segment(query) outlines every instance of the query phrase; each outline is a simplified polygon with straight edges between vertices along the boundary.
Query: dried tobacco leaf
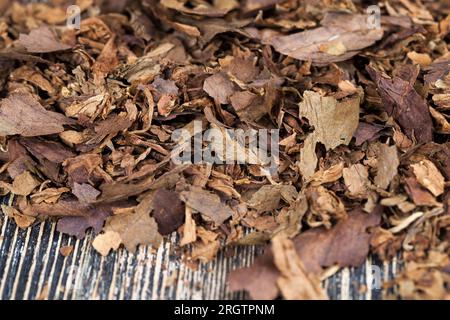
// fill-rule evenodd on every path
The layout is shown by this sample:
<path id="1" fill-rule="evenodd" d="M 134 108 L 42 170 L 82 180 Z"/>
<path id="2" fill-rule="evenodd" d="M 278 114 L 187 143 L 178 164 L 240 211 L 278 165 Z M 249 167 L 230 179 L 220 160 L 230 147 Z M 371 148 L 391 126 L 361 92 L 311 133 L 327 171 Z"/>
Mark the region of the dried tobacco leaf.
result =
<path id="1" fill-rule="evenodd" d="M 369 251 L 369 246 L 371 235 L 367 230 L 380 224 L 382 208 L 378 207 L 374 212 L 367 214 L 360 209 L 356 209 L 348 214 L 348 218 L 342 220 L 334 227 L 328 230 L 324 228 L 314 228 L 304 232 L 293 239 L 298 258 L 301 262 L 306 273 L 319 275 L 324 268 L 337 264 L 341 267 L 350 266 L 358 266 L 363 263 Z M 265 250 L 264 254 L 256 259 L 251 267 L 239 269 L 229 273 L 229 283 L 231 291 L 244 290 L 248 291 L 253 299 L 275 299 L 279 293 L 277 283 L 280 272 L 274 264 L 273 246 Z"/>
<path id="2" fill-rule="evenodd" d="M 227 219 L 231 217 L 233 213 L 232 209 L 221 201 L 218 195 L 209 192 L 201 189 L 197 187 L 193 187 L 188 191 L 183 191 L 180 195 L 181 199 L 187 206 L 200 212 L 203 218 L 208 221 L 212 221 L 218 226 L 224 223 Z"/>
<path id="3" fill-rule="evenodd" d="M 377 157 L 377 173 L 374 180 L 375 185 L 382 189 L 386 189 L 389 185 L 393 178 L 397 175 L 397 171 L 399 164 L 398 154 L 396 146 L 390 146 L 383 144 L 377 144 L 373 147 Z"/>
<path id="4" fill-rule="evenodd" d="M 42 26 L 38 28 L 31 30 L 30 34 L 20 34 L 19 43 L 26 48 L 28 52 L 33 53 L 47 53 L 67 50 L 71 48 L 71 46 L 63 43 L 58 39 L 54 33 L 48 26 Z"/>
<path id="5" fill-rule="evenodd" d="M 88 215 L 80 217 L 64 217 L 59 220 L 57 224 L 57 231 L 68 235 L 75 236 L 79 239 L 83 239 L 85 236 L 88 229 L 92 228 L 95 235 L 101 232 L 106 219 L 112 213 L 108 210 L 103 208 L 98 210 L 93 211 Z"/>
<path id="6" fill-rule="evenodd" d="M 77 197 L 80 202 L 87 203 L 94 203 L 99 195 L 102 193 L 96 189 L 89 184 L 85 183 L 81 184 L 79 184 L 75 182 L 72 191 L 73 194 Z"/>
<path id="7" fill-rule="evenodd" d="M 149 212 L 137 209 L 135 212 L 116 215 L 111 217 L 107 218 L 104 229 L 105 233 L 98 235 L 94 240 L 93 245 L 96 250 L 103 255 L 107 255 L 111 249 L 116 250 L 122 242 L 128 251 L 135 253 L 137 245 L 151 245 L 158 248 L 162 240 L 162 236 L 158 233 L 158 226 L 154 218 L 150 217 Z"/>
<path id="8" fill-rule="evenodd" d="M 442 194 L 444 190 L 445 179 L 436 167 L 431 161 L 425 159 L 416 164 L 412 164 L 411 166 L 416 177 L 418 182 L 423 186 L 429 190 L 434 196 L 438 196 Z"/>
<path id="9" fill-rule="evenodd" d="M 228 78 L 224 73 L 218 73 L 211 76 L 206 79 L 203 86 L 203 90 L 207 92 L 214 100 L 221 104 L 227 104 L 230 100 L 230 96 L 232 96 L 235 91 L 234 85 Z"/>
<path id="10" fill-rule="evenodd" d="M 294 244 L 292 241 L 281 235 L 277 235 L 271 240 L 272 247 L 272 251 L 274 255 L 274 263 L 281 274 L 277 281 L 278 286 L 284 298 L 291 300 L 323 300 L 327 299 L 327 295 L 323 289 L 322 289 L 320 280 L 315 274 L 309 274 L 306 272 L 302 262 L 296 252 Z"/>
<path id="11" fill-rule="evenodd" d="M 370 29 L 367 22 L 369 16 L 344 13 L 327 13 L 321 22 L 322 27 L 286 36 L 276 37 L 270 39 L 270 43 L 278 52 L 300 60 L 311 61 L 316 64 L 320 65 L 347 60 L 358 54 L 360 50 L 370 46 L 383 37 L 383 30 L 375 28 Z"/>
<path id="12" fill-rule="evenodd" d="M 314 131 L 308 135 L 301 150 L 300 157 L 299 167 L 305 180 L 310 178 L 316 170 L 317 163 L 316 148 L 317 143 L 322 143 L 328 151 L 342 144 L 348 144 L 351 140 L 356 129 L 358 127 L 360 99 L 359 97 L 352 98 L 339 102 L 334 97 L 323 97 L 319 93 L 308 91 L 304 91 L 303 100 L 300 104 L 300 116 L 307 118 L 311 126 L 314 126 Z"/>
<path id="13" fill-rule="evenodd" d="M 154 193 L 153 204 L 153 216 L 157 223 L 159 232 L 162 235 L 167 235 L 175 231 L 183 224 L 185 215 L 185 209 L 183 204 L 179 198 L 178 193 L 171 191 L 163 189 L 159 189 Z"/>
<path id="14" fill-rule="evenodd" d="M 393 78 L 379 72 L 369 65 L 366 69 L 377 86 L 380 95 L 383 101 L 384 107 L 387 113 L 393 116 L 405 132 L 408 137 L 412 139 L 415 138 L 420 143 L 428 142 L 432 140 L 433 134 L 433 125 L 427 104 L 414 88 L 415 78 L 406 80 L 397 76 Z"/>
<path id="15" fill-rule="evenodd" d="M 40 103 L 30 94 L 20 93 L 13 93 L 10 97 L 0 101 L 0 135 L 4 136 L 13 135 L 20 135 L 26 137 L 40 136 L 63 132 L 64 130 L 64 125 L 74 124 L 74 121 L 59 113 L 49 111 L 42 107 Z"/>
<path id="16" fill-rule="evenodd" d="M 259 212 L 272 211 L 278 208 L 281 198 L 288 199 L 291 200 L 286 202 L 291 202 L 297 198 L 298 193 L 295 187 L 287 185 L 267 185 L 260 188 L 257 192 L 253 194 L 251 198 L 248 202 L 248 206 L 258 211 Z"/>
<path id="17" fill-rule="evenodd" d="M 345 184 L 348 189 L 349 196 L 358 198 L 361 197 L 363 198 L 367 196 L 368 188 L 370 184 L 369 178 L 369 174 L 366 166 L 360 164 L 356 164 L 349 167 L 343 169 L 343 176 Z"/>
<path id="18" fill-rule="evenodd" d="M 406 182 L 405 186 L 406 190 L 412 199 L 415 204 L 419 206 L 434 206 L 438 205 L 438 203 L 433 195 L 427 191 L 427 190 L 420 186 L 420 185 L 415 178 L 409 177 L 411 178 L 406 178 L 405 182 Z"/>

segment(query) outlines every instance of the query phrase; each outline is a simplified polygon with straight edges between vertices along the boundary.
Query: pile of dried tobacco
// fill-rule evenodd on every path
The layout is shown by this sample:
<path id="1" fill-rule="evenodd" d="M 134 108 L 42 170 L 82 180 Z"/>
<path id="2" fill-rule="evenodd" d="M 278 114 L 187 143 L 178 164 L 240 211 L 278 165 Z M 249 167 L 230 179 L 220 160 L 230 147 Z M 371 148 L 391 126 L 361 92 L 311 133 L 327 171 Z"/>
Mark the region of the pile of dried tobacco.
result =
<path id="1" fill-rule="evenodd" d="M 449 299 L 450 261 L 449 257 L 450 195 L 450 123 L 450 2 L 442 0 L 391 0 L 383 2 L 356 0 L 158 0 L 126 1 L 76 0 L 81 16 L 81 25 L 69 24 L 66 9 L 74 1 L 54 0 L 45 4 L 0 0 L 0 196 L 14 195 L 14 203 L 1 209 L 23 229 L 47 218 L 58 218 L 57 230 L 83 239 L 89 228 L 96 234 L 93 246 L 102 256 L 122 246 L 133 253 L 138 245 L 158 246 L 164 236 L 176 231 L 180 234 L 180 246 L 191 261 L 211 261 L 223 247 L 268 244 L 264 254 L 249 268 L 233 271 L 229 278 L 231 290 L 247 290 L 253 298 L 321 299 L 327 297 L 319 282 L 341 267 L 361 265 L 370 251 L 387 261 L 401 250 L 406 268 L 389 286 L 395 286 L 399 298 Z M 172 161 L 174 149 L 194 143 L 189 136 L 174 142 L 173 133 L 180 129 L 193 133 L 198 122 L 206 129 L 279 130 L 279 156 L 276 173 L 270 175 L 263 163 L 200 163 L 177 165 Z M 249 152 L 249 141 L 240 142 L 238 148 Z M 212 142 L 200 141 L 200 146 L 207 149 Z M 218 161 L 224 156 L 215 149 Z"/>

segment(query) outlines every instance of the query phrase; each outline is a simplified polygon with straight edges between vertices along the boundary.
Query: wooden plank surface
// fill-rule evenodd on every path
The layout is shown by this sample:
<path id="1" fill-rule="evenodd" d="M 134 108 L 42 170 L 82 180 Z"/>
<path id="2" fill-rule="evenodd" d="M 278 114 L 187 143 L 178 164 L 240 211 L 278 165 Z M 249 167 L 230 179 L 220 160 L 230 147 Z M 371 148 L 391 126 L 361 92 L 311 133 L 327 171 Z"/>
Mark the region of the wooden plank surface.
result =
<path id="1" fill-rule="evenodd" d="M 55 230 L 55 224 L 48 221 L 40 223 L 26 230 L 19 230 L 8 217 L 1 215 L 0 252 L 0 299 L 139 299 L 151 300 L 162 299 L 247 299 L 246 293 L 229 293 L 226 281 L 228 272 L 237 268 L 250 265 L 256 255 L 261 252 L 261 248 L 251 247 L 234 248 L 234 253 L 231 257 L 223 252 L 211 263 L 198 265 L 198 270 L 191 270 L 176 252 L 174 243 L 178 240 L 174 234 L 165 240 L 163 245 L 154 253 L 151 248 L 140 246 L 134 255 L 122 249 L 103 258 L 91 248 L 92 234 L 81 240 L 61 234 Z M 323 282 L 331 299 L 381 299 L 381 290 L 374 288 L 370 289 L 373 285 L 373 266 L 379 266 L 383 280 L 389 280 L 396 272 L 398 265 L 395 260 L 390 264 L 380 262 L 375 259 L 368 259 L 361 268 L 343 270 Z M 69 245 L 74 247 L 73 253 L 66 258 L 59 253 L 60 247 Z"/>

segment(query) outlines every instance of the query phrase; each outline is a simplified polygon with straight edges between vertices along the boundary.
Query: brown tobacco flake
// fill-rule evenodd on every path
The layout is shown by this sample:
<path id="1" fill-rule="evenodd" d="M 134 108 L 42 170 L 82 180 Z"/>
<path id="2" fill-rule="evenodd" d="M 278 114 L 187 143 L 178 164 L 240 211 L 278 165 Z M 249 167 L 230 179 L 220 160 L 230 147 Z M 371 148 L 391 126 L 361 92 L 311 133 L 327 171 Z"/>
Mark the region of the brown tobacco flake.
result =
<path id="1" fill-rule="evenodd" d="M 438 203 L 433 195 L 425 189 L 419 184 L 415 178 L 411 177 L 405 179 L 406 184 L 405 185 L 406 190 L 412 199 L 412 200 L 416 205 L 421 206 L 434 206 L 438 205 Z"/>
<path id="2" fill-rule="evenodd" d="M 131 252 L 135 253 L 137 245 L 151 245 L 156 248 L 158 248 L 162 240 L 162 236 L 158 233 L 158 226 L 156 222 L 146 210 L 137 210 L 132 213 L 113 216 L 107 219 L 104 229 L 105 233 L 98 235 L 94 240 L 93 245 L 96 250 L 103 255 L 107 255 L 111 249 L 116 250 L 122 243 Z"/>
<path id="3" fill-rule="evenodd" d="M 427 104 L 414 88 L 415 78 L 406 80 L 396 76 L 393 78 L 379 72 L 372 67 L 368 66 L 367 69 L 371 77 L 375 82 L 387 113 L 393 116 L 398 122 L 409 138 L 414 138 L 420 143 L 432 141 L 433 124 Z"/>
<path id="4" fill-rule="evenodd" d="M 29 35 L 23 34 L 20 35 L 19 40 L 20 44 L 26 48 L 28 52 L 35 53 L 45 53 L 68 50 L 72 47 L 65 44 L 58 40 L 54 33 L 48 26 L 43 26 L 32 30 Z"/>
<path id="5" fill-rule="evenodd" d="M 299 107 L 301 116 L 309 120 L 309 124 L 314 127 L 313 133 L 309 134 L 304 142 L 303 148 L 301 149 L 299 167 L 304 179 L 308 179 L 313 175 L 316 170 L 317 163 L 316 146 L 319 142 L 323 144 L 327 150 L 331 150 L 342 144 L 348 144 L 351 140 L 355 131 L 358 128 L 360 99 L 359 97 L 353 98 L 339 102 L 334 97 L 323 97 L 318 93 L 309 91 L 305 91 L 302 102 Z"/>
<path id="6" fill-rule="evenodd" d="M 79 184 L 75 182 L 73 187 L 72 192 L 78 199 L 81 202 L 87 203 L 91 203 L 95 202 L 96 198 L 100 195 L 100 191 L 99 191 L 90 185 L 85 183 L 83 184 Z"/>
<path id="7" fill-rule="evenodd" d="M 367 196 L 368 189 L 370 182 L 368 178 L 369 176 L 368 170 L 366 166 L 360 164 L 356 164 L 349 167 L 343 169 L 343 176 L 345 184 L 348 189 L 348 195 L 357 198 L 363 198 Z"/>
<path id="8" fill-rule="evenodd" d="M 14 220 L 18 227 L 22 229 L 25 229 L 31 226 L 36 220 L 36 218 L 34 217 L 22 214 L 21 212 L 13 207 L 10 207 L 5 205 L 1 205 L 1 208 L 4 213 L 8 216 Z"/>
<path id="9" fill-rule="evenodd" d="M 179 197 L 178 193 L 171 191 L 163 189 L 159 189 L 154 193 L 153 204 L 153 215 L 158 225 L 158 229 L 161 235 L 166 235 L 170 234 L 183 224 L 185 215 L 185 209 L 183 204 Z"/>
<path id="10" fill-rule="evenodd" d="M 374 147 L 374 151 L 377 157 L 377 173 L 374 180 L 376 186 L 383 189 L 387 188 L 392 180 L 397 174 L 397 170 L 399 165 L 399 161 L 396 146 L 388 146 L 384 144 L 376 144 Z"/>
<path id="11" fill-rule="evenodd" d="M 59 220 L 57 224 L 57 231 L 73 236 L 75 236 L 80 239 L 84 238 L 88 229 L 92 228 L 95 234 L 100 233 L 103 227 L 105 221 L 107 217 L 111 214 L 109 210 L 101 208 L 103 209 L 94 210 L 92 208 L 87 215 L 78 217 L 64 217 Z"/>
<path id="12" fill-rule="evenodd" d="M 72 246 L 64 246 L 60 248 L 59 251 L 62 256 L 67 257 L 71 255 L 74 249 L 74 247 Z"/>
<path id="13" fill-rule="evenodd" d="M 235 91 L 234 85 L 228 78 L 225 74 L 221 73 L 216 74 L 211 76 L 206 79 L 203 86 L 204 91 L 208 93 L 214 100 L 221 104 L 226 104 L 230 102 L 230 97 Z"/>
<path id="14" fill-rule="evenodd" d="M 28 171 L 24 171 L 23 173 L 15 177 L 15 178 L 12 185 L 12 192 L 17 195 L 27 196 L 28 195 L 40 184 L 38 180 L 29 172 Z"/>
<path id="15" fill-rule="evenodd" d="M 278 208 L 282 198 L 289 199 L 288 203 L 296 199 L 298 194 L 297 190 L 293 186 L 285 185 L 267 185 L 262 187 L 255 193 L 252 196 L 248 203 L 249 207 L 253 208 L 259 212 L 272 211 Z"/>
<path id="16" fill-rule="evenodd" d="M 65 131 L 63 125 L 74 124 L 73 120 L 67 118 L 62 114 L 44 109 L 38 101 L 30 94 L 14 93 L 10 97 L 0 101 L 0 135 L 7 136 L 16 134 L 27 137 L 47 135 Z"/>
<path id="17" fill-rule="evenodd" d="M 270 44 L 279 52 L 294 58 L 301 60 L 310 60 L 314 63 L 319 64 L 324 64 L 348 60 L 358 53 L 360 50 L 373 45 L 376 41 L 381 39 L 383 35 L 382 29 L 369 29 L 367 21 L 368 17 L 363 15 L 358 15 L 343 13 L 328 13 L 321 23 L 322 27 L 286 36 L 276 37 L 270 40 Z"/>
<path id="18" fill-rule="evenodd" d="M 212 221 L 218 226 L 224 223 L 224 221 L 231 217 L 234 211 L 226 204 L 222 203 L 218 195 L 209 192 L 205 190 L 199 189 L 198 187 L 194 187 L 188 191 L 184 191 L 180 194 L 182 201 L 184 201 L 186 205 L 200 212 L 204 219 L 208 221 Z"/>
<path id="19" fill-rule="evenodd" d="M 427 189 L 435 196 L 441 195 L 444 191 L 444 186 L 445 180 L 441 173 L 431 161 L 427 160 L 423 160 L 418 163 L 410 165 L 411 166 L 416 177 L 418 182 Z"/>

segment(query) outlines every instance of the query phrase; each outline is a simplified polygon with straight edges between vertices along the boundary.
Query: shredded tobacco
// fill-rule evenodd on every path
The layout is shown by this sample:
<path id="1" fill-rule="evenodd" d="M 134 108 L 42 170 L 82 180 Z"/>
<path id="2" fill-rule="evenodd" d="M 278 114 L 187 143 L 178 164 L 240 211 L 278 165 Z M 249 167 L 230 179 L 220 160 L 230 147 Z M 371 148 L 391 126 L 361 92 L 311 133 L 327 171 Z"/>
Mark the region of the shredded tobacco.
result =
<path id="1" fill-rule="evenodd" d="M 178 232 L 181 251 L 189 264 L 212 261 L 220 250 L 233 246 L 262 245 L 267 249 L 250 267 L 233 271 L 228 278 L 231 290 L 246 290 L 254 299 L 327 299 L 320 282 L 338 268 L 361 265 L 370 253 L 388 261 L 400 253 L 404 267 L 394 280 L 384 284 L 386 298 L 419 299 L 450 299 L 450 140 L 450 1 L 391 0 L 384 2 L 356 0 L 140 0 L 75 0 L 81 14 L 79 25 L 68 24 L 67 8 L 75 2 L 62 0 L 25 4 L 18 1 L 0 0 L 0 195 L 15 200 L 1 206 L 3 214 L 14 220 L 20 228 L 27 228 L 47 218 L 57 220 L 57 231 L 83 239 L 89 229 L 96 235 L 92 246 L 103 256 L 123 246 L 133 253 L 139 245 L 159 246 L 164 236 Z M 246 153 L 250 160 L 258 157 L 247 140 L 235 141 L 227 129 L 279 131 L 279 153 L 275 172 L 268 169 L 268 162 L 224 163 L 231 152 Z M 173 155 L 195 145 L 212 154 L 215 162 L 175 163 Z M 198 138 L 197 124 L 201 124 L 200 135 L 210 129 L 222 134 L 222 140 Z M 63 247 L 59 252 L 67 257 L 73 248 Z M 368 10 L 370 5 L 378 5 L 379 16 Z M 189 136 L 175 137 L 181 128 Z M 226 140 L 227 151 L 219 147 Z"/>

